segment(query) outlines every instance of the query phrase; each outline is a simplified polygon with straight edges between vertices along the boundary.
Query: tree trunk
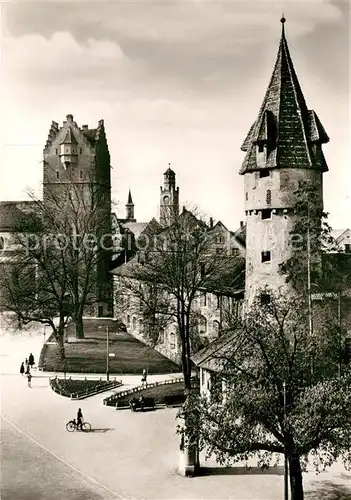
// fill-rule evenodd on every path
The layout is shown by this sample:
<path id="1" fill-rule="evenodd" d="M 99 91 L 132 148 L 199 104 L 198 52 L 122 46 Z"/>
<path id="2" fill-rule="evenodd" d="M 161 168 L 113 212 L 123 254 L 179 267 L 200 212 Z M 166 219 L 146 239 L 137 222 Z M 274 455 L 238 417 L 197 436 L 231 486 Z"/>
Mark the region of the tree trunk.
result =
<path id="1" fill-rule="evenodd" d="M 75 330 L 76 338 L 79 339 L 83 339 L 84 337 L 84 331 L 82 315 L 78 315 L 74 320 L 75 326 Z"/>
<path id="2" fill-rule="evenodd" d="M 64 338 L 64 329 L 59 327 L 57 331 L 56 332 L 55 336 L 57 344 L 56 359 L 61 371 L 63 371 L 65 360 Z"/>
<path id="3" fill-rule="evenodd" d="M 300 461 L 300 457 L 295 454 L 288 455 L 289 468 L 290 484 L 291 496 L 291 500 L 304 500 L 303 481 L 301 468 Z"/>

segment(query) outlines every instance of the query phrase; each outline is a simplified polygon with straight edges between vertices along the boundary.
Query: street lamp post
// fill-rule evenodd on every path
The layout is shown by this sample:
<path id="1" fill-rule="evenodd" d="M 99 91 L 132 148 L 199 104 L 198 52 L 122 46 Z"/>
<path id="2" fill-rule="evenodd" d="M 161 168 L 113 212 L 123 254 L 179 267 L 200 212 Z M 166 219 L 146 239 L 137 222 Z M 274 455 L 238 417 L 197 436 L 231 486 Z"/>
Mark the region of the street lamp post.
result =
<path id="1" fill-rule="evenodd" d="M 106 373 L 107 381 L 109 381 L 109 327 L 107 327 L 106 330 L 107 337 L 106 352 Z"/>
<path id="2" fill-rule="evenodd" d="M 284 443 L 284 500 L 288 500 L 289 499 L 288 486 L 288 463 L 286 445 L 285 431 L 286 411 L 286 383 L 287 382 L 283 381 L 283 394 L 284 416 L 284 427 L 283 431 Z"/>

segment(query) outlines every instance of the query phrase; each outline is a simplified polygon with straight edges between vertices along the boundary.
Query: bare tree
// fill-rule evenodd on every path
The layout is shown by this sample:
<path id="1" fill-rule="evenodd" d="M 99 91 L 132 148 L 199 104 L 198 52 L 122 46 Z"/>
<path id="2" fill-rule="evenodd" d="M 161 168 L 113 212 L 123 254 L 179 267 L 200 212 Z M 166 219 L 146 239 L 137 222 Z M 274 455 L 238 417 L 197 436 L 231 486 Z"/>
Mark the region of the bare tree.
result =
<path id="1" fill-rule="evenodd" d="M 61 318 L 65 317 L 64 325 L 70 317 L 75 325 L 77 339 L 84 337 L 83 324 L 83 315 L 85 311 L 92 312 L 99 302 L 112 302 L 112 282 L 109 273 L 109 265 L 112 249 L 110 214 L 101 207 L 99 187 L 90 182 L 86 183 L 67 182 L 60 185 L 58 189 L 46 191 L 44 201 L 32 198 L 35 203 L 35 209 L 32 214 L 26 214 L 17 224 L 13 242 L 18 248 L 16 263 L 3 281 L 3 285 L 6 291 L 8 309 L 13 310 L 25 321 L 40 321 L 48 323 L 48 316 L 52 327 L 52 319 L 55 315 Z M 30 279 L 35 269 L 35 279 Z M 10 274 L 15 278 L 12 282 Z M 61 340 L 61 332 L 57 338 Z M 28 311 L 35 311 L 34 315 Z"/>
<path id="2" fill-rule="evenodd" d="M 220 252 L 216 249 L 210 228 L 203 221 L 196 217 L 190 212 L 185 210 L 170 226 L 153 238 L 149 237 L 147 243 L 132 262 L 128 263 L 128 269 L 126 273 L 121 272 L 119 279 L 125 289 L 130 291 L 131 295 L 136 298 L 140 304 L 146 324 L 159 326 L 160 322 L 176 322 L 181 349 L 181 360 L 186 395 L 191 392 L 191 376 L 192 368 L 191 357 L 198 339 L 198 331 L 196 317 L 196 301 L 206 290 L 219 294 L 224 287 L 239 285 L 239 281 L 243 276 L 244 262 L 242 258 L 229 255 L 228 248 L 222 248 Z M 153 333 L 157 339 L 157 333 Z"/>

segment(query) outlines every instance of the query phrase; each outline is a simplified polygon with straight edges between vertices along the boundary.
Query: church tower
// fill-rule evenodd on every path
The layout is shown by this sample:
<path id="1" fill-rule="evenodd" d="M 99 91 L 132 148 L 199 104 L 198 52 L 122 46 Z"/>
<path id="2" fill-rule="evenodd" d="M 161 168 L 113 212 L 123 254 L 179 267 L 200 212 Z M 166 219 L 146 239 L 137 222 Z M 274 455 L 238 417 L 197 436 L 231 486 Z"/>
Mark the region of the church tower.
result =
<path id="1" fill-rule="evenodd" d="M 171 169 L 169 163 L 169 167 L 164 174 L 164 185 L 160 187 L 160 221 L 161 225 L 165 226 L 169 226 L 172 222 L 179 214 L 179 187 L 176 188 L 175 172 Z"/>
<path id="2" fill-rule="evenodd" d="M 134 216 L 134 204 L 132 198 L 131 191 L 129 190 L 128 196 L 128 200 L 126 206 L 125 204 L 126 210 L 126 222 L 136 222 L 136 220 Z"/>
<path id="3" fill-rule="evenodd" d="M 285 17 L 280 20 L 282 24 L 282 33 L 276 61 L 270 82 L 256 120 L 252 126 L 241 148 L 246 154 L 240 172 L 244 177 L 246 226 L 246 302 L 249 307 L 257 293 L 266 286 L 281 292 L 287 289 L 285 279 L 279 270 L 279 265 L 291 256 L 290 232 L 294 224 L 294 208 L 296 201 L 296 194 L 300 180 L 315 188 L 323 206 L 323 193 L 322 176 L 328 169 L 322 150 L 322 144 L 327 143 L 329 139 L 315 112 L 308 109 L 290 56 L 284 29 Z"/>
<path id="4" fill-rule="evenodd" d="M 55 200 L 68 198 L 71 189 L 71 199 L 79 198 L 79 204 L 89 210 L 94 205 L 99 216 L 99 227 L 96 227 L 96 236 L 99 241 L 111 234 L 111 206 L 110 157 L 103 120 L 99 121 L 96 128 L 90 128 L 86 125 L 78 126 L 74 119 L 72 114 L 68 114 L 60 128 L 57 122 L 52 122 L 46 144 L 43 153 L 44 158 L 43 167 L 43 203 L 54 208 Z M 96 270 L 96 285 L 93 310 L 86 312 L 100 316 L 112 316 L 112 281 L 110 271 L 111 251 L 106 248 L 101 248 Z"/>

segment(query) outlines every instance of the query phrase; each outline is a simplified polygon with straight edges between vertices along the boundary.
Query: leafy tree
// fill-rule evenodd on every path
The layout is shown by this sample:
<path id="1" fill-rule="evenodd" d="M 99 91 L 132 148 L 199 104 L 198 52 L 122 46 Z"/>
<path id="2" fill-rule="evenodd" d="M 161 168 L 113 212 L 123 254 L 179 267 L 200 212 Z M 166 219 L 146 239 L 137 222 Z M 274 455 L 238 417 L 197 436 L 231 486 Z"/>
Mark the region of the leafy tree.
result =
<path id="1" fill-rule="evenodd" d="M 222 340 L 212 358 L 213 377 L 218 383 L 212 384 L 211 395 L 188 401 L 188 412 L 193 414 L 193 425 L 200 429 L 201 446 L 207 449 L 208 454 L 215 454 L 220 463 L 235 462 L 257 457 L 259 466 L 266 467 L 276 464 L 280 455 L 286 453 L 289 466 L 291 500 L 304 500 L 302 473 L 309 459 L 317 469 L 329 466 L 341 456 L 346 466 L 351 466 L 351 371 L 346 366 L 342 378 L 338 371 L 338 344 L 337 333 L 327 323 L 319 328 L 319 334 L 311 338 L 307 326 L 308 316 L 304 300 L 276 296 L 270 291 L 271 301 L 263 304 L 256 302 L 239 327 Z M 312 373 L 310 369 L 311 351 L 319 368 Z"/>
<path id="2" fill-rule="evenodd" d="M 301 181 L 297 190 L 295 193 L 296 201 L 294 208 L 294 222 L 292 230 L 290 232 L 290 240 L 292 251 L 291 257 L 281 265 L 281 271 L 286 277 L 288 283 L 289 281 L 298 292 L 307 294 L 310 280 L 310 284 L 318 286 L 322 277 L 321 256 L 328 250 L 330 250 L 333 240 L 331 236 L 331 228 L 327 221 L 328 214 L 324 211 L 318 188 L 303 181 Z"/>

